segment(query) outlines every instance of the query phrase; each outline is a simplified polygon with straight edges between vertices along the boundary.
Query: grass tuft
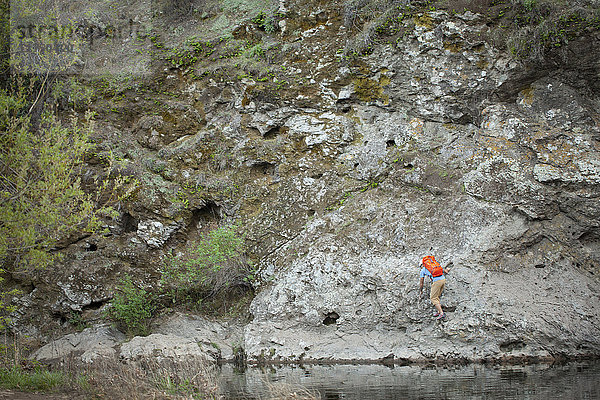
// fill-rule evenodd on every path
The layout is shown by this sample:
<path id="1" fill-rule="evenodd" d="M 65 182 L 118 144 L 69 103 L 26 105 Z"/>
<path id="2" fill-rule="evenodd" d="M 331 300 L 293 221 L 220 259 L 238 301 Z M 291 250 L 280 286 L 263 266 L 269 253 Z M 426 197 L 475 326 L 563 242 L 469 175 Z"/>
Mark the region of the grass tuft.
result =
<path id="1" fill-rule="evenodd" d="M 17 367 L 0 369 L 0 387 L 6 389 L 33 392 L 43 391 L 44 392 L 54 391 L 67 385 L 68 379 L 67 375 L 62 372 L 54 372 L 38 367 L 30 371 Z"/>

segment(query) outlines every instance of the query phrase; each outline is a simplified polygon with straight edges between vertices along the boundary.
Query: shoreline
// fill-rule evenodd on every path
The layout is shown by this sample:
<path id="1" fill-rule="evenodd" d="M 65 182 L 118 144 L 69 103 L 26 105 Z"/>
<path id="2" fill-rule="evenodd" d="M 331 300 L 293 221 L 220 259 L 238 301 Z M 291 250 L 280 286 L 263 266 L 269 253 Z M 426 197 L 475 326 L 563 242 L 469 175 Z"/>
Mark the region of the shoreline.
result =
<path id="1" fill-rule="evenodd" d="M 431 359 L 427 358 L 414 359 L 392 358 L 392 357 L 380 359 L 344 359 L 340 360 L 326 359 L 282 360 L 252 360 L 241 363 L 235 360 L 217 360 L 216 365 L 234 365 L 243 368 L 253 368 L 269 366 L 303 366 L 326 365 L 368 365 L 401 366 L 460 366 L 471 365 L 504 366 L 533 365 L 537 364 L 560 365 L 576 362 L 595 361 L 600 360 L 600 354 L 588 354 L 584 355 L 563 355 L 543 357 L 535 356 L 514 356 L 498 358 L 480 358 L 476 359 L 460 358 Z"/>

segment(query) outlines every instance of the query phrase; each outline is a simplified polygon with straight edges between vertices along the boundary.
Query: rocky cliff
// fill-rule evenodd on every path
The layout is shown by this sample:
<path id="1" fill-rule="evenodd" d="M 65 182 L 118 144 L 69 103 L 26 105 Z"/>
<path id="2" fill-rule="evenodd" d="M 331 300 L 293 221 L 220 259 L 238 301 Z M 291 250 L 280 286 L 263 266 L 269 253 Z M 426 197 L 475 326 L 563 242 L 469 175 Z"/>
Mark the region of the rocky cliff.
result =
<path id="1" fill-rule="evenodd" d="M 21 331 L 48 340 L 61 334 L 73 312 L 93 323 L 110 302 L 115 285 L 127 272 L 149 287 L 155 286 L 162 257 L 186 247 L 212 226 L 232 221 L 241 222 L 260 278 L 250 307 L 251 321 L 234 329 L 234 338 L 217 328 L 209 330 L 232 357 L 234 347 L 242 347 L 250 360 L 366 360 L 467 359 L 596 355 L 600 354 L 600 304 L 598 292 L 600 252 L 600 32 L 597 20 L 579 17 L 558 27 L 558 45 L 538 44 L 542 55 L 518 53 L 523 41 L 505 43 L 518 30 L 503 30 L 502 26 L 518 19 L 520 3 L 497 2 L 485 10 L 440 8 L 427 4 L 360 2 L 330 2 L 299 0 L 270 5 L 270 20 L 257 18 L 256 8 L 199 5 L 192 12 L 173 15 L 158 1 L 153 12 L 153 31 L 141 47 L 152 55 L 145 74 L 114 78 L 98 85 L 97 75 L 88 81 L 103 93 L 89 104 L 98 114 L 96 132 L 100 150 L 120 153 L 124 172 L 141 182 L 134 196 L 122 204 L 120 221 L 109 221 L 110 235 L 85 237 L 64 247 L 65 259 L 56 269 L 13 279 L 24 291 L 15 323 Z M 425 254 L 433 254 L 443 265 L 454 262 L 441 302 L 449 314 L 444 322 L 434 321 L 429 300 L 418 296 L 418 262 Z M 186 329 L 157 328 L 153 340 L 169 334 L 201 342 Z M 542 40 L 531 31 L 525 40 Z M 230 39 L 219 38 L 221 25 Z"/>

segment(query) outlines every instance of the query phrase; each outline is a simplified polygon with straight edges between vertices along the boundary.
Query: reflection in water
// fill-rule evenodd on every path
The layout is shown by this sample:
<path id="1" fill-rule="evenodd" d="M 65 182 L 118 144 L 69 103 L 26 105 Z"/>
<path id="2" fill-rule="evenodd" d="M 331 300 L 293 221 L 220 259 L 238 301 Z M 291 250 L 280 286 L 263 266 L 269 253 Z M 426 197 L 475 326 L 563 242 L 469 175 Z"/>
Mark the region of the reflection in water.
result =
<path id="1" fill-rule="evenodd" d="M 384 400 L 401 399 L 563 399 L 600 399 L 600 361 L 581 363 L 572 363 L 561 365 L 493 366 L 476 365 L 445 367 L 364 365 L 330 365 L 278 366 L 263 368 L 251 368 L 242 373 L 234 371 L 233 366 L 224 365 L 221 373 L 221 386 L 226 399 L 267 399 L 268 388 L 274 382 L 283 382 L 304 387 L 320 393 L 322 399 Z"/>

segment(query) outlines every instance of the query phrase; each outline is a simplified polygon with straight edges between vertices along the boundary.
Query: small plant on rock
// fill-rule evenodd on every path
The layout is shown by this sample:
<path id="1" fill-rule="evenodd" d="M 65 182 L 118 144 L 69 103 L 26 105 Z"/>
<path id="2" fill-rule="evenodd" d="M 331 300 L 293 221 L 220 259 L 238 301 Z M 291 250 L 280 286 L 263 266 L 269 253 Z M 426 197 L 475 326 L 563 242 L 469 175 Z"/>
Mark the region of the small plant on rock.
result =
<path id="1" fill-rule="evenodd" d="M 263 30 L 267 33 L 273 33 L 278 30 L 277 20 L 274 15 L 261 11 L 257 16 L 252 19 L 252 22 L 256 24 L 259 29 Z"/>
<path id="2" fill-rule="evenodd" d="M 170 294 L 174 302 L 188 302 L 192 301 L 199 305 L 205 302 L 213 301 L 219 297 L 235 296 L 252 289 L 252 283 L 255 279 L 255 272 L 250 262 L 246 259 L 244 238 L 238 234 L 237 226 L 228 225 L 222 226 L 207 233 L 191 248 L 180 254 L 170 257 L 163 266 L 161 282 Z"/>
<path id="3" fill-rule="evenodd" d="M 115 322 L 118 328 L 130 336 L 144 336 L 149 334 L 149 328 L 151 319 L 156 309 L 156 300 L 154 295 L 142 288 L 137 287 L 132 281 L 131 277 L 127 275 L 119 286 L 113 298 L 112 305 L 108 312 L 108 316 Z"/>

